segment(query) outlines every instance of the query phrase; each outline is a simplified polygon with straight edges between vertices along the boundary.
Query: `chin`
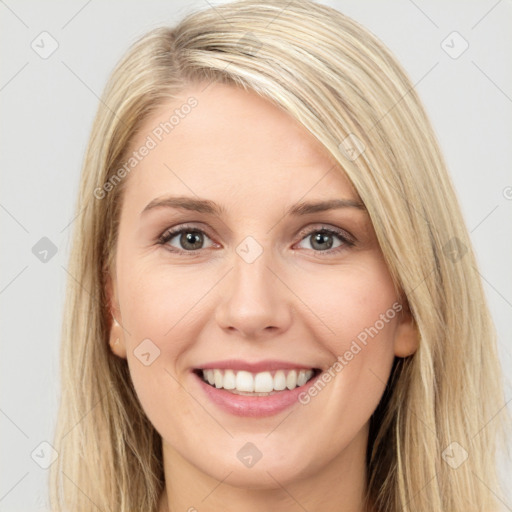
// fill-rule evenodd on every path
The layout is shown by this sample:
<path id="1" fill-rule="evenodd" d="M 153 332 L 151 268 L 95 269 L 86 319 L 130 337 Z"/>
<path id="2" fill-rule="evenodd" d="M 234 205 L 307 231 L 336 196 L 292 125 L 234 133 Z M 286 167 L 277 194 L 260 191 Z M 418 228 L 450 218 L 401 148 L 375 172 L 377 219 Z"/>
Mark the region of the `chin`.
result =
<path id="1" fill-rule="evenodd" d="M 306 463 L 304 458 L 300 457 L 293 458 L 283 455 L 272 454 L 265 457 L 264 455 L 256 462 L 251 466 L 246 467 L 237 457 L 226 459 L 225 455 L 214 460 L 212 467 L 202 469 L 215 479 L 236 487 L 251 489 L 273 489 L 302 479 L 315 472 L 318 464 L 310 463 Z M 297 454 L 297 450 L 292 452 Z"/>

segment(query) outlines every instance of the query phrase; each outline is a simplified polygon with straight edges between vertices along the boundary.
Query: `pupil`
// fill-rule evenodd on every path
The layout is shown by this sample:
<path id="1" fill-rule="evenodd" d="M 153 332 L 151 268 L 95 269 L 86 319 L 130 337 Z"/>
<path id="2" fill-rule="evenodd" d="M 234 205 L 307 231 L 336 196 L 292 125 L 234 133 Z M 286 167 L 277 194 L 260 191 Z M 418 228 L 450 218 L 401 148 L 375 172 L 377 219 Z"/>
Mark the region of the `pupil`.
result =
<path id="1" fill-rule="evenodd" d="M 321 250 L 324 250 L 329 249 L 333 246 L 332 236 L 328 234 L 322 233 L 317 233 L 314 237 L 312 246 Z M 319 247 L 315 247 L 315 244 L 320 244 Z"/>
<path id="2" fill-rule="evenodd" d="M 202 241 L 202 237 L 200 233 L 196 232 L 190 232 L 182 234 L 181 240 L 182 246 L 186 248 L 195 249 L 200 248 Z"/>

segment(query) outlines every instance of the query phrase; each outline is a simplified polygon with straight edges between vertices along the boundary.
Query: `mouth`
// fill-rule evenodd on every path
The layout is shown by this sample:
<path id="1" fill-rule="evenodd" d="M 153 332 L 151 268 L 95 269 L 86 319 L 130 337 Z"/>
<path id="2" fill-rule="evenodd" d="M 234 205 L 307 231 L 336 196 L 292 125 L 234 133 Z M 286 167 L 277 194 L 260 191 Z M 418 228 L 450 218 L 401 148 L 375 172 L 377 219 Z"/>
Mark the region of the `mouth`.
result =
<path id="1" fill-rule="evenodd" d="M 205 383 L 212 388 L 226 391 L 235 395 L 242 395 L 254 397 L 263 397 L 292 391 L 305 385 L 321 373 L 321 370 L 317 368 L 306 369 L 302 368 L 287 368 L 270 370 L 255 372 L 225 368 L 209 368 L 201 369 L 199 368 L 192 371 Z"/>
<path id="2" fill-rule="evenodd" d="M 225 413 L 236 416 L 257 418 L 275 415 L 280 413 L 291 407 L 301 404 L 300 397 L 310 386 L 314 386 L 323 370 L 317 367 L 310 367 L 297 362 L 278 360 L 246 361 L 238 359 L 206 362 L 190 370 L 193 377 L 191 384 L 198 387 L 203 395 L 212 405 Z M 305 408 L 301 411 L 310 411 L 311 409 Z"/>

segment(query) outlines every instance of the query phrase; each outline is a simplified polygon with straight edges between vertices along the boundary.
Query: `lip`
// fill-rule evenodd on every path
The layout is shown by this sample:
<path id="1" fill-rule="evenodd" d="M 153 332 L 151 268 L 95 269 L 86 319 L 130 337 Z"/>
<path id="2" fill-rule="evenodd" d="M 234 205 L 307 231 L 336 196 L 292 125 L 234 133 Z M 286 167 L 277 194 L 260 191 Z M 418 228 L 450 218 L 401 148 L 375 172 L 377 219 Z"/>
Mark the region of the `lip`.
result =
<path id="1" fill-rule="evenodd" d="M 309 366 L 304 366 L 303 364 L 277 360 L 264 360 L 256 362 L 250 362 L 242 360 L 232 359 L 230 360 L 226 360 L 211 362 L 195 367 L 196 370 L 203 369 L 230 369 L 238 371 L 247 371 L 253 373 L 257 373 L 267 371 L 272 371 L 282 369 L 303 369 L 308 370 L 315 367 Z"/>
<path id="2" fill-rule="evenodd" d="M 322 373 L 321 370 L 305 384 L 290 390 L 283 390 L 267 396 L 256 396 L 238 395 L 226 390 L 217 388 L 205 382 L 197 370 L 191 372 L 192 376 L 208 399 L 217 407 L 223 411 L 236 416 L 257 418 L 275 415 L 289 408 L 298 403 L 298 398 L 301 393 L 306 392 L 309 387 L 313 385 Z M 259 363 L 251 366 L 244 363 L 240 367 L 226 366 L 226 368 L 254 371 L 247 368 L 252 368 L 259 367 Z M 281 365 L 277 369 L 295 368 L 306 369 L 311 369 L 311 366 L 305 367 L 302 365 L 290 365 L 286 367 Z M 205 365 L 202 369 L 209 369 L 213 368 L 224 369 L 218 362 Z M 268 363 L 265 369 L 270 370 Z"/>

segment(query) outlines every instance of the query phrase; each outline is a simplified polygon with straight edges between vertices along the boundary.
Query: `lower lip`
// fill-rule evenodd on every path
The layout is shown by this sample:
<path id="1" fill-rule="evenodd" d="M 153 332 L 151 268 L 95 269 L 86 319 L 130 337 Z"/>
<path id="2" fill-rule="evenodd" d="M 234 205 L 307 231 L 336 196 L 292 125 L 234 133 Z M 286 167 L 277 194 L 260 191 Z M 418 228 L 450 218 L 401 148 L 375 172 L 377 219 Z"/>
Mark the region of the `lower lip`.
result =
<path id="1" fill-rule="evenodd" d="M 225 411 L 236 416 L 251 417 L 262 417 L 275 415 L 285 410 L 298 402 L 298 398 L 301 393 L 306 392 L 309 387 L 313 385 L 321 373 L 312 378 L 305 384 L 292 390 L 283 390 L 267 396 L 252 396 L 235 394 L 223 389 L 219 389 L 206 383 L 200 376 L 193 372 L 192 374 L 199 382 L 200 386 L 211 401 Z"/>

